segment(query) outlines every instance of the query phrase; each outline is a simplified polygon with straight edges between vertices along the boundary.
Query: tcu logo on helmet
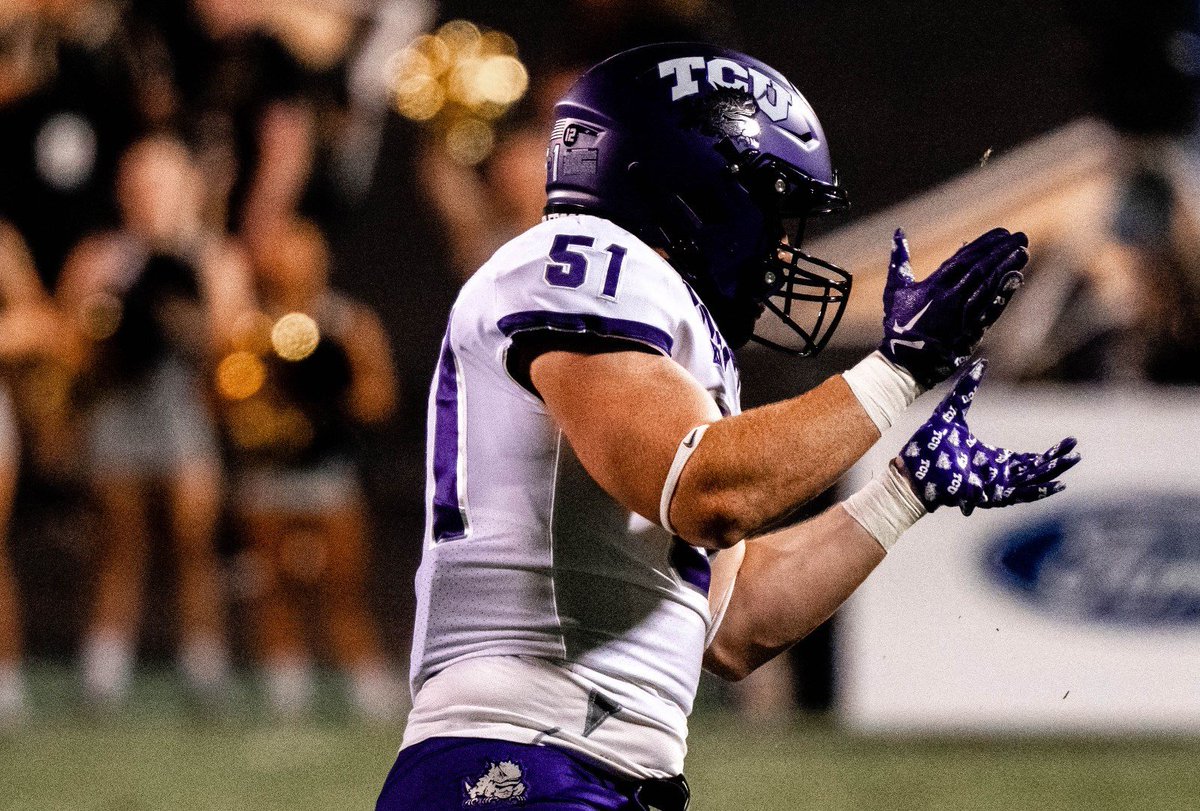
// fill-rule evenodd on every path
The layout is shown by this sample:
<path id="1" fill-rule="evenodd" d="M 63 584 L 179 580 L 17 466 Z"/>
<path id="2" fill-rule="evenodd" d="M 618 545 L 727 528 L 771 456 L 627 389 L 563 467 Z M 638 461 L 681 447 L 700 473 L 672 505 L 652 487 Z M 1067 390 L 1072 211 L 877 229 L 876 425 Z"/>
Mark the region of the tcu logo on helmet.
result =
<path id="1" fill-rule="evenodd" d="M 697 72 L 703 71 L 708 83 L 714 87 L 738 89 L 751 93 L 760 109 L 773 121 L 781 121 L 787 118 L 792 101 L 790 92 L 774 83 L 770 78 L 754 68 L 748 68 L 730 59 L 694 56 L 671 59 L 658 63 L 659 77 L 664 78 L 673 77 L 672 102 L 700 92 L 696 76 Z"/>

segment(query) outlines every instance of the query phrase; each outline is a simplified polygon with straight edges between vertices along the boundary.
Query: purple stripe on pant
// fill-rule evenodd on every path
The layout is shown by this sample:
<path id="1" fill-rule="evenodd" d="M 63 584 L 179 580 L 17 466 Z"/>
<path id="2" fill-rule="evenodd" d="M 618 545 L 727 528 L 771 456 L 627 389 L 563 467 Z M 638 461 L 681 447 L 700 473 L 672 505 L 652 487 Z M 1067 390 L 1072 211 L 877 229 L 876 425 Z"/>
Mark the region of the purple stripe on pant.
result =
<path id="1" fill-rule="evenodd" d="M 649 807 L 638 800 L 639 784 L 615 778 L 562 748 L 471 738 L 432 738 L 402 750 L 389 774 L 376 805 L 376 811 L 438 811 L 532 809 L 539 811 L 642 811 Z M 656 809 L 673 807 L 655 804 Z M 682 811 L 686 804 L 673 806 Z"/>

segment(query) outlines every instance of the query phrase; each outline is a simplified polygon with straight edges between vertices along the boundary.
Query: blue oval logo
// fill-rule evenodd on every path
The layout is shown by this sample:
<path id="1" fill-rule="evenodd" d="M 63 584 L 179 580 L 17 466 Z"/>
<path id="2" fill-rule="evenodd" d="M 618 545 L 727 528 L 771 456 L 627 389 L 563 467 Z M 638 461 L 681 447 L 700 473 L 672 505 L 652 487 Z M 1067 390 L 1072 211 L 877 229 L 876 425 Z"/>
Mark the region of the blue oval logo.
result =
<path id="1" fill-rule="evenodd" d="M 1200 497 L 1179 495 L 1142 495 L 1120 503 L 1101 501 L 1060 511 L 1048 519 L 1024 527 L 988 545 L 985 566 L 991 577 L 1006 589 L 1053 613 L 1089 620 L 1123 624 L 1180 624 L 1200 621 Z"/>

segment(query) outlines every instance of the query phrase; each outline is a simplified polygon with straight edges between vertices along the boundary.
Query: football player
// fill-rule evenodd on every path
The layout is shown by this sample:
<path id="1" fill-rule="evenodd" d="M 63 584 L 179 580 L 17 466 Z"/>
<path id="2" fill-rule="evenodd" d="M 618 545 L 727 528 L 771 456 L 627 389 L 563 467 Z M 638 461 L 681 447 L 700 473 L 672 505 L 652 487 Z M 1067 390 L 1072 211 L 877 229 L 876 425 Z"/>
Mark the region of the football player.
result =
<path id="1" fill-rule="evenodd" d="M 793 644 L 830 615 L 876 567 L 906 527 L 941 505 L 971 510 L 1035 500 L 1062 489 L 1055 477 L 1078 459 L 1069 440 L 1043 454 L 1014 453 L 977 441 L 964 421 L 984 365 L 967 367 L 949 396 L 882 474 L 847 501 L 806 522 L 789 525 L 788 516 L 843 475 L 919 395 L 961 368 L 1021 283 L 1027 243 L 1023 234 L 994 229 L 963 247 L 926 280 L 914 281 L 903 236 L 897 232 L 884 302 L 884 335 L 879 351 L 803 396 L 741 413 L 734 350 L 753 338 L 803 356 L 818 352 L 836 326 L 850 290 L 850 274 L 799 249 L 805 219 L 845 206 L 820 125 L 808 103 L 785 77 L 754 58 L 715 47 L 679 43 L 643 47 L 619 54 L 588 71 L 560 102 L 548 147 L 547 219 L 500 249 L 464 287 L 453 308 L 430 398 L 428 510 L 412 656 L 413 705 L 401 752 L 382 790 L 378 809 L 500 808 L 513 804 L 540 809 L 683 809 L 686 724 L 702 667 L 737 680 Z"/>

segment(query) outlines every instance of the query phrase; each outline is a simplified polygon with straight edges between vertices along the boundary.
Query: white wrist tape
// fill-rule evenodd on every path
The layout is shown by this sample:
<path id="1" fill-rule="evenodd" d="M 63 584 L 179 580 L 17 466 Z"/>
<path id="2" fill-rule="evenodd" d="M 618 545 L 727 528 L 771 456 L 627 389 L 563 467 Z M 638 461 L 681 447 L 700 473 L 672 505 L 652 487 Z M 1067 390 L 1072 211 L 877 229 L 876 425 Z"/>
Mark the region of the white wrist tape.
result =
<path id="1" fill-rule="evenodd" d="M 843 373 L 843 377 L 882 435 L 893 422 L 923 391 L 910 373 L 890 362 L 878 349 L 850 369 Z"/>
<path id="2" fill-rule="evenodd" d="M 885 551 L 890 550 L 901 535 L 928 512 L 902 473 L 890 462 L 885 471 L 847 499 L 841 504 L 847 513 L 878 541 Z"/>
<path id="3" fill-rule="evenodd" d="M 674 536 L 676 533 L 669 516 L 671 503 L 684 467 L 695 451 L 710 424 L 702 424 L 689 431 L 680 443 L 665 481 L 660 500 L 660 525 Z"/>

